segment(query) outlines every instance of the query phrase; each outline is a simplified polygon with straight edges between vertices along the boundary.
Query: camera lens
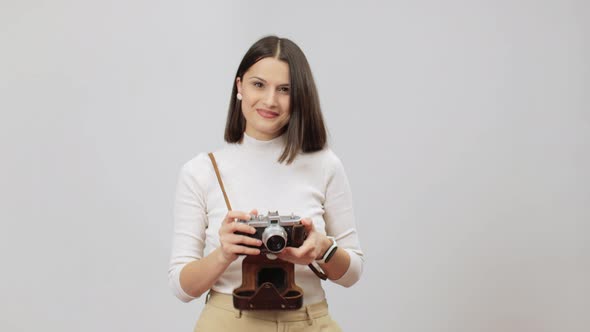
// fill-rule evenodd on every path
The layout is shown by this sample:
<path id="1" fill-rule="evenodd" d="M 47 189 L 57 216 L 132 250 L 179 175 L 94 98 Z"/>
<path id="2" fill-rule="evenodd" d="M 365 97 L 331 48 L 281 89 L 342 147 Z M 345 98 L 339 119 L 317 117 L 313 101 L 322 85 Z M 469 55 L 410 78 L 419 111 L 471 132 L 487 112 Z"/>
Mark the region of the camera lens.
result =
<path id="1" fill-rule="evenodd" d="M 275 235 L 267 239 L 266 246 L 269 250 L 269 251 L 276 252 L 283 250 L 285 246 L 285 240 L 282 236 Z"/>
<path id="2" fill-rule="evenodd" d="M 281 251 L 285 248 L 287 241 L 287 233 L 283 227 L 277 224 L 272 224 L 274 225 L 267 226 L 264 231 L 262 235 L 262 240 L 267 249 L 272 253 L 277 253 Z"/>

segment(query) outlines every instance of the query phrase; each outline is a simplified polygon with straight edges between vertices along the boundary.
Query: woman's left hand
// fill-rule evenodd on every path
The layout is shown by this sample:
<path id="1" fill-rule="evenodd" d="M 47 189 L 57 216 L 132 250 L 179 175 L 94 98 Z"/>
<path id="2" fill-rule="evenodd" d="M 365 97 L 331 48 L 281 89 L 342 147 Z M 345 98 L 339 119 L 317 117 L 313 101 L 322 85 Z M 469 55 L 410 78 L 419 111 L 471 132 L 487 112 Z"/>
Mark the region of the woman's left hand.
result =
<path id="1" fill-rule="evenodd" d="M 312 220 L 308 219 L 302 219 L 301 221 L 306 229 L 307 234 L 307 238 L 299 248 L 291 247 L 287 247 L 277 255 L 278 258 L 296 264 L 307 265 L 311 263 L 321 256 L 330 246 L 331 244 L 330 240 L 323 234 L 315 230 Z"/>

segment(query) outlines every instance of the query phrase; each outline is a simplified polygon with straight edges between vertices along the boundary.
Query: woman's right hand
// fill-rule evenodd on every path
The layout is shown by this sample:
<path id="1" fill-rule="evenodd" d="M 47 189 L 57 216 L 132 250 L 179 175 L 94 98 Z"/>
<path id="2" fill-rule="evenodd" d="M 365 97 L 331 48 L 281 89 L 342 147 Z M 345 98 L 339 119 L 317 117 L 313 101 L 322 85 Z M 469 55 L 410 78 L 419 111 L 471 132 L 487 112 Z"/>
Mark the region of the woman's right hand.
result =
<path id="1" fill-rule="evenodd" d="M 255 215 L 259 214 L 255 208 L 249 214 L 241 211 L 229 211 L 225 217 L 219 230 L 220 245 L 221 252 L 223 257 L 228 264 L 236 260 L 240 254 L 255 255 L 261 254 L 259 249 L 246 247 L 248 246 L 246 245 L 259 247 L 263 244 L 260 240 L 244 235 L 234 234 L 237 232 L 252 234 L 256 232 L 255 228 L 244 223 L 238 222 L 234 222 L 236 218 L 244 220 L 249 220 L 251 214 Z"/>

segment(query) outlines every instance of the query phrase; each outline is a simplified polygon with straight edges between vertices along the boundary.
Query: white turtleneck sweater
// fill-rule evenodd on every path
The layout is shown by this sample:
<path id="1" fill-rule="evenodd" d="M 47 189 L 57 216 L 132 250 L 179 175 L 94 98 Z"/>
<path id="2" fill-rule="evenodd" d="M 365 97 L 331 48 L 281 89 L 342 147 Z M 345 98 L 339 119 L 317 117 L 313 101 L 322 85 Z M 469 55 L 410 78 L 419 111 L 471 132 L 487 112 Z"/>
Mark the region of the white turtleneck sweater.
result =
<path id="1" fill-rule="evenodd" d="M 310 218 L 319 232 L 335 237 L 340 250 L 346 250 L 350 256 L 350 264 L 346 273 L 339 279 L 332 282 L 348 287 L 358 281 L 361 275 L 364 260 L 355 225 L 352 197 L 345 171 L 338 157 L 328 148 L 313 153 L 299 154 L 290 166 L 277 161 L 285 145 L 284 135 L 268 141 L 259 141 L 245 134 L 242 143 L 229 144 L 214 153 L 225 188 L 233 210 L 248 212 L 256 208 L 261 215 L 271 211 L 278 211 L 280 215 L 294 214 L 304 218 Z M 195 299 L 181 288 L 179 279 L 182 268 L 189 262 L 201 259 L 220 246 L 218 230 L 228 211 L 212 165 L 207 153 L 201 153 L 182 166 L 178 181 L 174 206 L 174 230 L 172 251 L 169 270 L 169 283 L 174 295 L 185 303 Z M 320 279 L 305 265 L 295 265 L 295 281 L 304 291 L 304 305 L 322 301 L 326 297 Z M 242 280 L 241 269 L 242 257 L 232 262 L 212 287 L 215 291 L 228 294 L 241 285 Z"/>

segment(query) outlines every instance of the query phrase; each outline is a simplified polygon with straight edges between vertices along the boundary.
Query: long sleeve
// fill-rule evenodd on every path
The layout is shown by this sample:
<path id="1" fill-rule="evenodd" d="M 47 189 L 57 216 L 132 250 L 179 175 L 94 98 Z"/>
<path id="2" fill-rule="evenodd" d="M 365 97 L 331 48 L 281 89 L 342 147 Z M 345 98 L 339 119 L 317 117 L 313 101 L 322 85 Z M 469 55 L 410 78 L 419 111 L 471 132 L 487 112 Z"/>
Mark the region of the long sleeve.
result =
<path id="1" fill-rule="evenodd" d="M 334 282 L 345 287 L 349 287 L 356 283 L 360 278 L 362 273 L 364 261 L 364 255 L 361 249 L 357 232 L 353 208 L 352 195 L 347 177 L 343 166 L 339 158 L 334 154 L 330 152 L 329 165 L 325 165 L 327 170 L 326 179 L 327 180 L 324 206 L 324 217 L 326 224 L 326 233 L 331 236 L 335 237 L 340 249 L 346 250 L 350 256 L 350 264 L 346 273 L 339 279 Z"/>
<path id="2" fill-rule="evenodd" d="M 192 161 L 185 164 L 182 168 L 178 179 L 174 204 L 174 228 L 172 246 L 172 251 L 168 274 L 170 287 L 175 296 L 184 302 L 188 302 L 196 298 L 189 295 L 181 288 L 180 281 L 180 273 L 183 267 L 189 262 L 203 258 L 203 254 L 205 245 L 205 232 L 207 225 L 206 200 L 205 202 L 203 191 L 192 171 Z"/>

